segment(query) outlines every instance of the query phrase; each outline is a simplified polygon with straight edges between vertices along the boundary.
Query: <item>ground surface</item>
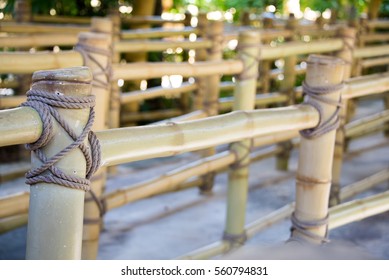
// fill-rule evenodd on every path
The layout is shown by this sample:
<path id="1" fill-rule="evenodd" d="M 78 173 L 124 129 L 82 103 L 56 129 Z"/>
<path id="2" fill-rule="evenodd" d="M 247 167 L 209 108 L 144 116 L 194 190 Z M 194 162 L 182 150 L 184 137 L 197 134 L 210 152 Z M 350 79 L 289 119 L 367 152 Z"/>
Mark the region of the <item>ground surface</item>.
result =
<path id="1" fill-rule="evenodd" d="M 98 259 L 168 259 L 175 258 L 220 239 L 222 235 L 225 221 L 227 175 L 223 173 L 217 176 L 213 196 L 201 196 L 196 188 L 145 199 L 113 210 L 106 214 L 104 231 L 102 233 Z M 275 171 L 275 158 L 260 161 L 250 165 L 250 191 L 247 209 L 247 222 L 253 221 L 294 200 L 294 175 L 297 165 L 298 151 L 294 151 L 290 164 L 290 171 L 286 172 Z M 389 212 L 380 215 L 347 225 L 330 232 L 330 237 L 333 241 L 331 246 L 338 248 L 343 247 L 347 248 L 341 258 L 349 258 L 353 259 L 368 258 L 389 259 L 389 221 Z M 349 148 L 353 156 L 349 156 L 344 165 L 342 185 L 352 183 L 381 170 L 389 166 L 389 146 L 385 145 L 371 150 L 359 155 L 355 153 L 367 147 L 386 142 L 381 133 L 352 141 Z M 195 160 L 196 156 L 187 154 L 172 158 L 145 161 L 120 166 L 118 176 L 109 178 L 107 188 L 111 190 L 149 179 L 150 177 L 181 166 L 186 162 Z M 290 258 L 281 249 L 278 254 L 269 254 L 269 250 L 276 253 L 272 248 L 283 248 L 284 241 L 288 239 L 290 223 L 287 219 L 263 231 L 247 242 L 245 246 L 233 254 L 233 258 Z M 25 250 L 26 227 L 0 235 L 0 259 L 23 259 Z M 358 117 L 382 110 L 382 101 L 361 101 L 358 111 Z M 28 190 L 23 184 L 23 178 L 0 185 L 0 195 L 19 190 Z M 386 190 L 389 186 L 386 182 L 359 196 L 360 197 Z M 299 258 L 327 258 L 326 256 L 302 254 Z"/>

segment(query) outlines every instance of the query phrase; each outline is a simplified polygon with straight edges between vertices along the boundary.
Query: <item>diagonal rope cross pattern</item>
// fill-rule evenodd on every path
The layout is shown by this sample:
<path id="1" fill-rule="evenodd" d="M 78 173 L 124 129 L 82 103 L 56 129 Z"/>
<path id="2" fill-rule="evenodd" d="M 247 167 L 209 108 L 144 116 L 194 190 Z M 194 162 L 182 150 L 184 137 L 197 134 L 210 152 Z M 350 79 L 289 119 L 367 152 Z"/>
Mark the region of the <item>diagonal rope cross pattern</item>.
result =
<path id="1" fill-rule="evenodd" d="M 300 131 L 301 136 L 308 139 L 313 139 L 321 136 L 329 132 L 338 128 L 340 123 L 339 112 L 342 106 L 341 97 L 338 101 L 330 99 L 326 96 L 336 91 L 342 90 L 344 86 L 343 83 L 331 86 L 313 87 L 309 85 L 304 81 L 303 84 L 303 93 L 307 96 L 309 96 L 309 100 L 304 102 L 304 104 L 308 104 L 314 107 L 319 113 L 320 118 L 319 123 L 316 127 Z M 323 111 L 321 103 L 323 103 L 337 107 L 332 115 L 326 120 L 323 119 Z"/>
<path id="2" fill-rule="evenodd" d="M 39 183 L 54 183 L 65 187 L 87 191 L 90 191 L 90 179 L 100 165 L 101 158 L 100 143 L 96 136 L 91 130 L 95 116 L 94 108 L 95 102 L 95 96 L 90 96 L 82 97 L 66 96 L 58 92 L 51 94 L 44 91 L 36 90 L 31 90 L 27 92 L 27 101 L 20 105 L 35 109 L 39 114 L 43 124 L 41 136 L 36 142 L 26 145 L 26 148 L 34 152 L 42 163 L 41 166 L 27 172 L 26 177 L 26 184 L 33 185 Z M 82 178 L 74 175 L 65 174 L 62 170 L 54 165 L 63 158 L 70 152 L 78 148 L 82 151 L 86 161 L 86 178 Z M 81 134 L 77 135 L 76 133 L 59 113 L 56 108 L 73 109 L 81 109 L 90 108 L 89 118 Z M 72 138 L 73 142 L 69 145 L 53 156 L 49 158 L 44 154 L 41 148 L 48 144 L 54 136 L 54 120 L 61 126 L 68 135 Z M 83 143 L 87 137 L 89 145 Z"/>
<path id="3" fill-rule="evenodd" d="M 258 77 L 258 72 L 256 68 L 256 66 L 260 61 L 260 54 L 258 50 L 258 54 L 254 55 L 245 50 L 249 48 L 255 48 L 259 50 L 261 49 L 259 48 L 260 44 L 239 44 L 236 49 L 238 53 L 238 58 L 244 62 L 245 64 L 243 68 L 243 71 L 237 75 L 237 78 L 242 81 L 250 79 L 257 79 Z M 247 60 L 243 59 L 245 56 L 251 58 L 252 58 L 252 62 L 249 64 L 246 63 Z M 249 72 L 252 71 L 252 69 L 254 73 L 250 75 Z"/>

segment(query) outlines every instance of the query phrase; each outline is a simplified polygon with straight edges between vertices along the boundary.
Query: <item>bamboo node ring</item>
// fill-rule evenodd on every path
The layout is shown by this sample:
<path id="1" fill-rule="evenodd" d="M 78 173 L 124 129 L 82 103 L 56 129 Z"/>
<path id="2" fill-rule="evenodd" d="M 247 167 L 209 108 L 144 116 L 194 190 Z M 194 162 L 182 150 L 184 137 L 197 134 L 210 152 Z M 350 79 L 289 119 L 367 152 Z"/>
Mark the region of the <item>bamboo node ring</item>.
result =
<path id="1" fill-rule="evenodd" d="M 21 106 L 31 107 L 37 111 L 41 118 L 43 124 L 41 136 L 36 142 L 26 145 L 27 149 L 32 151 L 39 159 L 43 164 L 41 166 L 31 170 L 26 173 L 26 184 L 33 185 L 39 183 L 52 183 L 69 188 L 78 189 L 86 191 L 90 191 L 90 179 L 100 166 L 101 158 L 101 152 L 99 140 L 91 130 L 95 116 L 94 108 L 95 100 L 95 96 L 78 97 L 56 94 L 52 94 L 42 91 L 33 89 L 27 92 L 27 101 L 21 104 Z M 75 175 L 71 175 L 65 174 L 62 170 L 54 165 L 70 152 L 77 148 L 81 149 L 86 161 L 86 178 L 82 178 Z M 50 158 L 46 157 L 41 148 L 48 144 L 53 137 L 53 123 L 54 119 L 74 141 L 72 143 Z M 56 108 L 73 109 L 81 109 L 90 108 L 89 118 L 86 125 L 79 136 L 75 132 L 67 122 L 59 113 Z M 89 146 L 84 143 L 84 138 L 88 138 Z"/>

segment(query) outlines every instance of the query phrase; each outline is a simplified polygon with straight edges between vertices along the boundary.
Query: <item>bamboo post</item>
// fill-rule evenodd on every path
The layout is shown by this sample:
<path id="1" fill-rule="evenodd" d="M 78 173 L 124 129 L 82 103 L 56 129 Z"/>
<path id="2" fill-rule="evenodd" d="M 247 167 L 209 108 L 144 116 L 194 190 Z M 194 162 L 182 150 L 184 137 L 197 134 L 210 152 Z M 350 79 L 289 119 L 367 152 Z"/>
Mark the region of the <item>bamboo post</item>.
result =
<path id="1" fill-rule="evenodd" d="M 262 60 L 260 66 L 260 72 L 262 84 L 262 92 L 266 93 L 270 91 L 270 87 L 271 79 L 270 75 L 272 62 L 269 60 Z M 274 27 L 274 23 L 272 18 L 268 18 L 266 16 L 263 20 L 263 28 L 266 29 L 270 29 Z M 264 45 L 269 45 L 271 41 L 272 40 L 268 39 L 262 41 Z"/>
<path id="2" fill-rule="evenodd" d="M 32 182 L 31 189 L 28 224 L 26 259 L 80 259 L 81 251 L 84 198 L 85 194 L 84 190 L 71 187 L 65 187 L 64 183 L 48 183 L 44 180 L 39 181 L 39 177 L 46 177 L 53 172 L 51 168 L 44 176 L 33 177 L 38 179 L 38 182 Z M 61 93 L 62 95 L 80 98 L 90 96 L 92 75 L 87 67 L 78 67 L 58 70 L 34 72 L 31 90 L 47 92 L 47 96 Z M 55 166 L 67 175 L 73 177 L 76 173 L 78 178 L 86 178 L 86 158 L 79 147 L 66 155 L 56 162 Z M 73 138 L 69 134 L 57 121 L 53 121 L 53 138 L 39 150 L 49 159 L 74 142 Z M 61 109 L 57 109 L 59 114 L 68 124 L 77 136 L 81 134 L 89 119 L 89 108 L 81 109 Z M 33 170 L 43 165 L 37 152 L 32 154 L 32 165 Z"/>
<path id="3" fill-rule="evenodd" d="M 205 77 L 196 77 L 196 83 L 198 84 L 198 88 L 195 93 L 194 97 L 192 110 L 202 110 L 203 108 L 204 98 L 206 94 L 206 81 Z M 202 12 L 203 13 L 199 13 L 198 17 L 198 21 L 197 28 L 199 31 L 198 36 L 201 38 L 206 38 L 206 31 L 208 28 L 208 23 L 207 14 Z M 205 61 L 207 58 L 207 50 L 205 49 L 198 49 L 200 50 L 196 50 L 196 61 Z"/>
<path id="4" fill-rule="evenodd" d="M 223 33 L 224 25 L 222 21 L 210 21 L 208 27 L 206 31 L 206 35 L 207 39 L 213 42 L 213 46 L 207 50 L 207 61 L 221 61 L 223 57 Z M 205 83 L 205 93 L 203 105 L 203 110 L 206 112 L 207 116 L 214 116 L 218 114 L 219 100 L 219 95 L 220 75 L 219 74 L 215 75 L 212 75 L 204 78 Z M 211 194 L 214 182 L 215 172 L 206 174 L 203 178 L 204 182 L 200 187 L 200 194 Z M 204 156 L 211 156 L 215 154 L 215 147 L 213 147 L 203 151 L 202 154 Z"/>
<path id="5" fill-rule="evenodd" d="M 343 80 L 344 66 L 344 62 L 339 59 L 331 57 L 311 55 L 308 59 L 308 65 L 304 91 L 307 95 L 305 102 L 312 105 L 316 108 L 322 108 L 319 110 L 321 120 L 318 126 L 310 130 L 303 131 L 300 146 L 300 152 L 296 177 L 296 204 L 294 213 L 292 216 L 292 223 L 291 240 L 300 240 L 316 244 L 325 242 L 327 236 L 328 212 L 328 204 L 331 182 L 331 171 L 335 139 L 335 131 L 338 120 L 338 115 L 341 86 Z M 325 93 L 325 97 L 321 96 Z M 322 98 L 326 98 L 324 102 Z"/>
<path id="6" fill-rule="evenodd" d="M 368 19 L 371 20 L 376 20 L 378 18 L 378 14 L 380 6 L 382 2 L 382 0 L 370 0 L 370 2 L 368 8 Z"/>
<path id="7" fill-rule="evenodd" d="M 348 105 L 348 99 L 344 99 L 342 102 L 342 107 L 340 111 L 340 126 L 336 133 L 336 142 L 335 146 L 333 167 L 332 176 L 332 183 L 330 199 L 330 206 L 337 205 L 340 201 L 339 196 L 341 180 L 341 174 L 343 158 L 345 138 L 345 134 L 344 127 L 346 123 L 347 119 L 346 120 Z M 343 39 L 344 43 L 343 49 L 337 52 L 336 56 L 342 59 L 346 62 L 344 73 L 344 79 L 346 80 L 350 77 L 351 73 L 351 69 L 353 56 L 353 48 L 355 41 L 356 32 L 355 29 L 344 27 L 339 29 L 338 36 Z"/>
<path id="8" fill-rule="evenodd" d="M 296 72 L 295 68 L 297 63 L 297 56 L 289 56 L 284 59 L 284 79 L 281 84 L 280 91 L 284 94 L 288 96 L 288 105 L 295 104 L 295 94 L 294 90 L 296 79 Z M 281 147 L 283 147 L 283 152 L 277 156 L 276 161 L 276 166 L 278 170 L 282 170 L 284 171 L 288 170 L 288 164 L 292 146 L 290 141 L 288 141 L 280 144 Z M 286 25 L 286 29 L 291 31 L 294 35 L 299 21 L 295 18 L 294 14 L 290 14 Z M 295 36 L 293 35 L 286 39 L 286 42 L 295 41 Z"/>
<path id="9" fill-rule="evenodd" d="M 120 98 L 120 89 L 118 85 L 118 81 L 112 78 L 111 83 L 110 105 L 109 116 L 109 128 L 118 128 L 120 125 L 120 105 L 121 107 Z M 113 44 L 120 41 L 121 22 L 119 13 L 117 8 L 110 14 L 113 26 L 112 35 L 112 40 Z M 120 58 L 121 56 L 119 52 L 113 51 L 112 62 L 114 64 L 120 63 Z"/>
<path id="10" fill-rule="evenodd" d="M 250 150 L 253 143 L 248 139 L 231 144 L 230 151 L 236 155 L 236 160 L 234 164 L 230 166 L 228 186 L 227 197 L 227 209 L 226 224 L 223 239 L 231 243 L 232 246 L 238 245 L 244 243 L 246 239 L 245 229 L 244 231 L 245 221 L 246 205 L 248 190 L 248 178 L 250 158 Z M 234 94 L 234 101 L 233 110 L 253 110 L 255 106 L 256 84 L 258 73 L 258 68 L 260 37 L 258 32 L 247 31 L 239 34 L 239 46 L 238 44 L 239 55 L 244 64 L 244 70 L 239 74 Z"/>
<path id="11" fill-rule="evenodd" d="M 96 119 L 93 128 L 96 131 L 108 128 L 107 120 L 109 101 L 109 72 L 111 65 L 111 38 L 110 34 L 89 33 L 84 33 L 80 33 L 77 48 L 83 55 L 84 59 L 84 65 L 90 67 L 94 77 L 92 85 L 92 92 L 96 97 Z M 100 168 L 92 178 L 91 192 L 87 194 L 85 200 L 83 240 L 82 259 L 95 259 L 97 255 L 100 229 L 104 212 L 100 198 L 104 189 L 106 174 L 106 168 Z M 99 25 L 107 27 L 111 26 L 108 19 L 94 19 L 92 21 L 92 28 L 97 30 Z"/>

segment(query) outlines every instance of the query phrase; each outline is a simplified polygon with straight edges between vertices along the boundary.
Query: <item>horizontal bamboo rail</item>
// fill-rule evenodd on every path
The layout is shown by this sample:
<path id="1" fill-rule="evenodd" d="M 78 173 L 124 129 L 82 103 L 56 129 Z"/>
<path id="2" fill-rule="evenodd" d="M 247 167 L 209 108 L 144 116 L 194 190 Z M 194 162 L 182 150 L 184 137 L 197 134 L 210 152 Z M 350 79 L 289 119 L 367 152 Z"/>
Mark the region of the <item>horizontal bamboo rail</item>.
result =
<path id="1" fill-rule="evenodd" d="M 339 50 L 343 47 L 343 43 L 341 39 L 324 39 L 322 40 L 317 40 L 309 42 L 289 42 L 278 45 L 273 47 L 271 46 L 263 46 L 261 53 L 261 59 L 274 59 L 283 58 L 288 56 L 297 55 L 328 52 Z"/>
<path id="2" fill-rule="evenodd" d="M 389 64 L 389 57 L 378 57 L 380 58 L 366 59 L 361 62 L 362 69 L 363 68 L 368 68 L 376 66 L 380 66 L 385 65 L 385 66 Z"/>
<path id="3" fill-rule="evenodd" d="M 25 101 L 26 101 L 26 96 L 24 95 L 14 95 L 12 96 L 1 96 L 0 99 L 0 109 L 9 108 L 13 108 L 18 106 Z"/>
<path id="4" fill-rule="evenodd" d="M 0 165 L 0 184 L 7 181 L 24 176 L 26 172 L 30 169 L 31 165 L 30 162 L 18 162 L 13 164 L 9 164 L 5 163 Z"/>
<path id="5" fill-rule="evenodd" d="M 178 73 L 184 77 L 196 77 L 220 74 L 224 74 L 228 75 L 240 73 L 243 69 L 243 63 L 239 60 L 227 60 L 223 61 L 210 61 L 191 63 L 184 62 L 180 63 L 161 62 L 149 63 L 137 63 L 119 64 L 113 65 L 113 70 L 112 79 L 122 79 L 129 80 L 157 78 L 166 75 L 174 75 Z"/>
<path id="6" fill-rule="evenodd" d="M 353 196 L 371 188 L 371 187 L 379 184 L 388 180 L 389 178 L 389 170 L 387 167 L 386 169 L 365 178 L 359 181 L 346 186 L 342 188 L 340 195 L 340 200 L 345 200 Z"/>
<path id="7" fill-rule="evenodd" d="M 0 83 L 0 88 L 15 88 L 19 86 L 19 82 L 15 79 L 16 80 L 11 80 L 5 79 L 7 80 L 2 80 Z"/>
<path id="8" fill-rule="evenodd" d="M 212 117 L 201 120 L 178 123 L 169 123 L 165 125 L 115 129 L 97 132 L 102 148 L 102 165 L 107 166 L 155 157 L 171 156 L 181 153 L 212 147 L 222 144 L 279 132 L 285 130 L 299 130 L 315 126 L 318 122 L 318 111 L 308 105 L 300 105 L 282 108 L 272 109 L 267 109 L 247 112 L 239 111 L 219 116 Z"/>
<path id="9" fill-rule="evenodd" d="M 368 95 L 382 93 L 389 90 L 389 73 L 382 73 L 376 74 L 368 75 L 361 77 L 349 79 L 346 83 L 345 88 L 342 93 L 342 99 L 348 99 L 360 97 Z"/>
<path id="10" fill-rule="evenodd" d="M 185 23 L 185 19 L 181 20 L 171 19 L 164 19 L 160 16 L 132 16 L 128 17 L 122 16 L 120 20 L 124 23 L 133 24 L 148 24 L 153 25 L 151 24 L 161 25 L 167 23 L 181 23 L 181 24 Z"/>
<path id="11" fill-rule="evenodd" d="M 191 34 L 197 34 L 198 30 L 194 28 L 190 27 L 186 27 L 182 28 L 155 28 L 137 29 L 129 31 L 123 31 L 120 33 L 122 39 L 147 39 L 158 38 L 169 37 L 188 36 Z"/>
<path id="12" fill-rule="evenodd" d="M 172 108 L 174 109 L 168 109 L 156 111 L 139 112 L 122 114 L 121 118 L 121 122 L 125 123 L 128 122 L 130 123 L 142 121 L 148 121 L 152 120 L 165 119 L 175 117 L 182 115 L 182 110 Z"/>
<path id="13" fill-rule="evenodd" d="M 372 46 L 368 47 L 358 48 L 355 49 L 353 54 L 354 58 L 364 58 L 382 56 L 389 55 L 389 50 L 388 46 L 384 45 L 382 46 Z"/>
<path id="14" fill-rule="evenodd" d="M 389 191 L 387 191 L 382 193 L 365 198 L 356 200 L 341 204 L 330 209 L 329 223 L 328 227 L 330 230 L 341 226 L 347 224 L 357 221 L 385 212 L 389 210 Z"/>
<path id="15" fill-rule="evenodd" d="M 367 21 L 367 25 L 371 28 L 389 28 L 389 21 L 387 20 L 369 20 L 371 21 Z"/>
<path id="16" fill-rule="evenodd" d="M 64 51 L 59 53 L 47 52 L 38 52 L 34 53 L 22 52 L 6 52 L 0 53 L 0 73 L 4 73 L 27 74 L 32 73 L 39 70 L 45 70 L 61 68 L 65 68 L 83 65 L 83 59 L 80 53 L 75 51 Z"/>
<path id="17" fill-rule="evenodd" d="M 157 125 L 155 124 L 161 124 L 171 122 L 176 122 L 189 121 L 202 119 L 209 116 L 208 115 L 206 111 L 202 110 L 197 110 L 189 113 L 174 117 L 170 119 L 165 119 L 151 124 Z"/>
<path id="18" fill-rule="evenodd" d="M 8 196 L 4 196 L 0 198 L 0 206 L 1 204 L 0 213 L 0 219 L 3 218 L 28 212 L 29 206 L 29 201 L 30 193 L 28 192 L 21 192 L 23 193 L 18 193 Z"/>
<path id="19" fill-rule="evenodd" d="M 68 23 L 75 24 L 90 24 L 92 18 L 88 17 L 70 16 L 61 16 L 37 15 L 33 15 L 32 20 L 32 21 L 36 22 L 49 23 L 61 23 L 70 24 Z"/>
<path id="20" fill-rule="evenodd" d="M 346 137 L 354 137 L 359 134 L 364 134 L 364 130 L 368 129 L 372 129 L 372 128 L 381 126 L 389 121 L 389 110 L 385 110 L 354 121 L 349 123 L 345 125 L 346 133 Z"/>
<path id="21" fill-rule="evenodd" d="M 196 41 L 183 40 L 173 41 L 159 41 L 151 40 L 143 41 L 137 40 L 123 41 L 119 41 L 114 43 L 114 51 L 119 52 L 128 53 L 132 52 L 151 51 L 163 51 L 169 48 L 176 49 L 176 48 L 189 49 L 210 48 L 213 43 L 208 40 L 197 39 Z"/>
<path id="22" fill-rule="evenodd" d="M 0 25 L 0 32 L 17 33 L 51 33 L 64 34 L 68 33 L 73 34 L 77 34 L 83 32 L 89 31 L 90 27 L 87 25 L 83 26 L 77 25 L 64 25 L 44 24 L 24 23 L 20 23 L 2 22 Z"/>
<path id="23" fill-rule="evenodd" d="M 1 219 L 0 220 L 0 234 L 3 233 L 7 232 L 20 227 L 26 225 L 28 220 L 28 214 L 20 214 L 18 215 L 17 215 Z"/>
<path id="24" fill-rule="evenodd" d="M 0 37 L 0 47 L 19 48 L 41 47 L 56 46 L 72 46 L 76 44 L 78 40 L 77 34 L 61 34 L 60 36 L 57 34 L 29 34 L 31 35 L 8 36 Z"/>
<path id="25" fill-rule="evenodd" d="M 279 93 L 266 93 L 264 94 L 257 94 L 256 96 L 255 105 L 258 106 L 265 106 L 270 104 L 286 102 L 289 99 L 287 95 Z M 231 109 L 232 107 L 233 101 L 233 97 L 224 97 L 219 99 L 219 110 L 222 111 L 226 111 Z"/>
<path id="26" fill-rule="evenodd" d="M 197 89 L 198 88 L 197 84 L 193 83 L 185 82 L 179 87 L 175 88 L 164 88 L 160 86 L 147 89 L 143 91 L 134 91 L 126 93 L 122 93 L 120 99 L 121 97 L 121 103 L 124 104 L 130 102 L 132 102 L 146 100 L 158 97 L 167 96 L 177 95 L 183 93 L 192 91 Z M 1 98 L 0 101 L 1 103 Z"/>
<path id="27" fill-rule="evenodd" d="M 360 40 L 363 42 L 368 43 L 380 41 L 389 41 L 389 34 L 385 33 L 375 33 L 371 34 L 365 34 L 360 36 Z"/>

